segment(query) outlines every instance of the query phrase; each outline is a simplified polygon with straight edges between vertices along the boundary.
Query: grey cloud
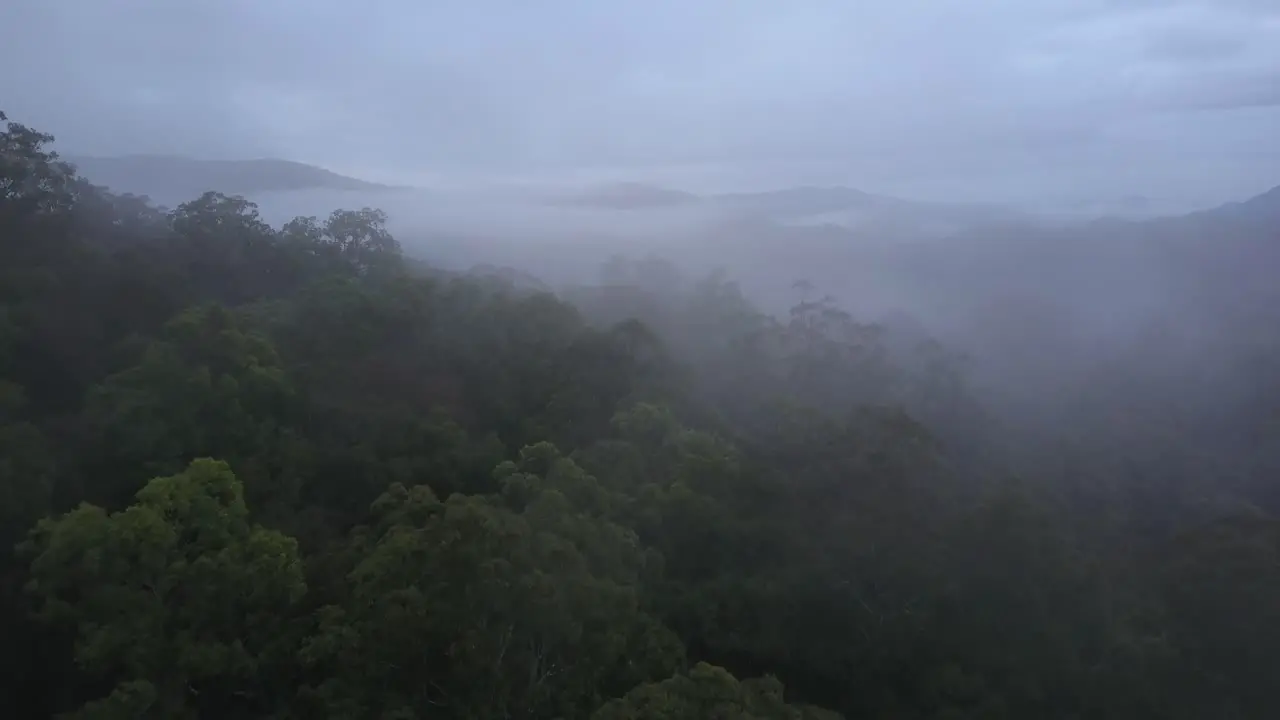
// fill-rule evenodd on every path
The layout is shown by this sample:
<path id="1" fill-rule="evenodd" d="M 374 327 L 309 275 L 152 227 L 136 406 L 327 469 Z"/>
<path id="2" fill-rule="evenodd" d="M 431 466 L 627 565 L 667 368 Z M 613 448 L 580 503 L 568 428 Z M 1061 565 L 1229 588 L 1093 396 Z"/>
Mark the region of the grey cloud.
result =
<path id="1" fill-rule="evenodd" d="M 1048 183 L 1049 167 L 1060 185 L 1113 176 L 1152 112 L 1271 103 L 1264 79 L 1280 67 L 1280 30 L 1274 1 L 1222 0 L 908 0 L 773 2 L 765 0 L 619 1 L 553 0 L 538 3 L 297 0 L 10 0 L 0 8 L 0 64 L 21 70 L 0 76 L 0 97 L 11 115 L 56 132 L 67 148 L 98 153 L 174 151 L 203 156 L 283 156 L 391 181 L 463 175 L 532 175 L 611 167 L 621 174 L 718 167 L 718 174 L 772 178 L 777 185 L 821 177 L 877 185 L 925 186 L 951 176 L 990 188 Z M 1194 146 L 1207 157 L 1234 155 L 1236 138 L 1256 136 L 1268 118 L 1239 118 L 1226 135 L 1207 133 L 1201 112 L 1161 121 L 1163 150 L 1144 140 L 1149 183 L 1181 170 L 1183 148 Z M 1259 181 L 1269 170 L 1242 162 L 1238 173 Z M 1236 90 L 1212 90 L 1208 77 L 1217 77 Z"/>
<path id="2" fill-rule="evenodd" d="M 1233 57 L 1244 51 L 1248 45 L 1247 39 L 1236 33 L 1222 29 L 1215 31 L 1206 31 L 1202 28 L 1177 27 L 1163 33 L 1156 34 L 1148 40 L 1146 47 L 1149 56 L 1158 59 L 1177 61 L 1194 61 L 1217 60 Z"/>

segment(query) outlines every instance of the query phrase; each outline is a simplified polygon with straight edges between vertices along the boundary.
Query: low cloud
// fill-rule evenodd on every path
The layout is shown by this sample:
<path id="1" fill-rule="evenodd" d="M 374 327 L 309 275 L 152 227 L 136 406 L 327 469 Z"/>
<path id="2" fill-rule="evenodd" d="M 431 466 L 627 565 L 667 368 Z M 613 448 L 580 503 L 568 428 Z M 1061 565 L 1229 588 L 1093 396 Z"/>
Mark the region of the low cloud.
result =
<path id="1" fill-rule="evenodd" d="M 1272 1 L 975 0 L 777 3 L 752 0 L 502 3 L 317 0 L 304 11 L 286 0 L 120 0 L 10 0 L 0 11 L 0 62 L 14 71 L 0 79 L 0 93 L 11 115 L 56 132 L 66 147 L 91 153 L 172 152 L 218 157 L 281 156 L 386 180 L 456 175 L 533 176 L 607 167 L 621 173 L 714 166 L 727 176 L 772 176 L 778 185 L 832 176 L 813 167 L 842 165 L 844 182 L 924 188 L 940 178 L 963 178 L 992 194 L 1038 182 L 1047 192 L 1115 172 L 1140 154 L 1148 172 L 1125 181 L 1151 186 L 1184 172 L 1189 147 L 1212 157 L 1242 157 L 1238 151 L 1272 133 L 1280 115 L 1251 112 L 1206 124 L 1203 111 L 1275 107 L 1280 66 L 1280 12 Z M 1230 179 L 1200 178 L 1208 194 L 1266 183 L 1272 169 L 1237 159 Z M 1154 123 L 1164 146 L 1124 146 Z"/>

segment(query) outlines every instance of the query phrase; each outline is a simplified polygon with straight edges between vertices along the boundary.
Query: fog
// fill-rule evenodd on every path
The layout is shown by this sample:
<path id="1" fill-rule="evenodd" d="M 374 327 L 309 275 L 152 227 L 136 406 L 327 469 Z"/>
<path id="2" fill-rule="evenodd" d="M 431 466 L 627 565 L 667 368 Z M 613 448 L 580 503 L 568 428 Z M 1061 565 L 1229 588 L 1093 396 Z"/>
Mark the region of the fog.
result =
<path id="1" fill-rule="evenodd" d="M 278 225 L 296 215 L 324 215 L 338 207 L 378 206 L 409 253 L 452 270 L 485 263 L 520 268 L 556 286 L 588 281 L 608 256 L 660 254 L 695 276 L 721 266 L 770 309 L 784 310 L 793 282 L 804 279 L 868 318 L 904 310 L 962 344 L 996 307 L 1035 298 L 1060 312 L 1063 332 L 1116 338 L 1171 309 L 1184 291 L 1146 229 L 1087 224 L 1100 216 L 1144 220 L 1246 199 L 1275 185 L 1280 149 L 1280 9 L 1262 0 L 879 2 L 854 3 L 626 2 L 602 6 L 565 0 L 520 7 L 487 3 L 314 2 L 304 14 L 291 2 L 15 1 L 0 10 L 0 64 L 27 69 L 0 77 L 0 93 L 10 114 L 57 135 L 63 154 L 109 156 L 158 153 L 205 159 L 285 158 L 366 180 L 413 188 L 369 193 L 308 190 L 256 194 L 265 218 Z M 836 186 L 856 189 L 902 205 L 780 211 L 762 197 L 735 204 L 725 194 Z M 697 194 L 697 201 L 624 209 L 558 201 L 609 183 L 634 183 Z"/>
<path id="2" fill-rule="evenodd" d="M 426 186 L 468 183 L 621 179 L 676 185 L 698 191 L 838 184 L 918 199 L 980 201 L 1097 200 L 1137 194 L 1206 206 L 1247 196 L 1275 184 L 1279 44 L 1275 5 L 1267 0 L 1045 0 L 814 2 L 799 7 L 766 2 L 625 2 L 602 5 L 563 0 L 516 8 L 506 3 L 319 0 L 304 14 L 289 0 L 175 3 L 133 0 L 107 5 L 89 0 L 13 0 L 0 9 L 0 62 L 13 69 L 0 80 L 7 111 L 62 138 L 66 154 L 172 153 L 211 158 L 284 157 L 373 181 Z"/>
<path id="3" fill-rule="evenodd" d="M 833 718 L 782 704 L 782 688 L 735 679 L 777 674 L 791 702 L 822 704 L 852 718 L 1274 718 L 1280 673 L 1280 55 L 1278 0 L 637 0 L 532 2 L 365 0 L 5 0 L 0 14 L 0 470 L 0 570 L 16 591 L 0 593 L 0 635 L 14 637 L 0 700 L 44 718 L 113 714 L 197 717 Z"/>
<path id="4" fill-rule="evenodd" d="M 446 264 L 477 262 L 523 265 L 567 279 L 615 250 L 673 253 L 701 267 L 729 260 L 745 276 L 774 272 L 781 287 L 804 275 L 840 296 L 865 304 L 881 293 L 854 294 L 853 271 L 805 248 L 844 239 L 823 237 L 822 226 L 860 223 L 837 210 L 746 225 L 737 214 L 699 205 L 621 212 L 547 205 L 542 198 L 605 183 L 634 182 L 706 195 L 832 185 L 915 202 L 989 205 L 1035 214 L 1037 224 L 1074 224 L 1098 216 L 1144 217 L 1183 213 L 1250 197 L 1273 187 L 1280 162 L 1280 16 L 1265 0 L 1144 0 L 810 3 L 797 7 L 759 2 L 623 2 L 604 7 L 564 0 L 517 8 L 489 3 L 314 2 L 303 15 L 286 0 L 184 3 L 15 0 L 0 10 L 0 63 L 25 70 L 0 77 L 0 93 L 10 114 L 56 135 L 64 155 L 173 154 L 202 159 L 285 158 L 365 180 L 419 188 L 367 197 L 349 193 L 295 192 L 254 198 L 273 222 L 341 207 L 380 206 L 409 247 Z M 951 218 L 908 228 L 872 223 L 860 233 L 860 244 L 959 234 L 966 225 Z M 931 289 L 864 269 L 857 281 L 882 287 L 896 302 Z M 819 225 L 791 239 L 773 224 Z M 742 242 L 772 246 L 758 253 L 739 250 Z M 184 198 L 156 198 L 170 207 Z"/>

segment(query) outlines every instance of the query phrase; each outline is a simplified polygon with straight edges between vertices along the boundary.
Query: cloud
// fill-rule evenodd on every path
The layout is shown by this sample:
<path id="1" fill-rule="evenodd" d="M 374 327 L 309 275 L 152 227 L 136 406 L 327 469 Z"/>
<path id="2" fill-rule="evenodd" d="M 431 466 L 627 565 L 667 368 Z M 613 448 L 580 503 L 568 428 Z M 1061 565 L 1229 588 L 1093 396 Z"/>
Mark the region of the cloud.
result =
<path id="1" fill-rule="evenodd" d="M 1225 27 L 1210 28 L 1179 25 L 1150 35 L 1146 40 L 1144 48 L 1149 58 L 1174 62 L 1193 62 L 1216 61 L 1232 58 L 1247 50 L 1248 44 L 1247 36 L 1236 29 Z"/>
<path id="2" fill-rule="evenodd" d="M 298 0 L 10 0 L 0 8 L 0 64 L 24 70 L 0 77 L 0 96 L 10 114 L 57 133 L 66 146 L 89 152 L 180 152 L 208 156 L 279 155 L 393 181 L 427 175 L 514 175 L 599 169 L 717 167 L 732 175 L 774 178 L 775 185 L 843 172 L 843 181 L 876 184 L 946 182 L 969 186 L 1074 185 L 1106 178 L 1140 156 L 1154 181 L 1177 170 L 1188 146 L 1212 157 L 1239 157 L 1239 143 L 1257 140 L 1277 118 L 1248 113 L 1205 130 L 1204 111 L 1275 105 L 1274 77 L 1280 66 L 1280 13 L 1271 0 L 899 0 L 776 2 L 765 0 L 615 0 L 546 0 L 537 3 Z M 1239 161 L 1225 186 L 1260 181 L 1265 169 Z"/>

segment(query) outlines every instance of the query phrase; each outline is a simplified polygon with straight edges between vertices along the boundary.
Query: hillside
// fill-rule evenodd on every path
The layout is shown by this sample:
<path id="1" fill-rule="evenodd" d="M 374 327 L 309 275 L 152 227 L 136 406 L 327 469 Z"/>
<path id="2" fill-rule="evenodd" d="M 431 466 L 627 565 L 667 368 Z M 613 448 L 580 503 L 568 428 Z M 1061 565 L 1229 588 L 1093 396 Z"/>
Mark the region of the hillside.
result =
<path id="1" fill-rule="evenodd" d="M 1280 717 L 1273 688 L 1280 682 L 1280 443 L 1280 300 L 1271 273 L 1275 226 L 1222 224 L 1172 236 L 1155 223 L 1077 227 L 1074 232 L 991 232 L 918 243 L 859 243 L 837 228 L 767 226 L 788 244 L 750 246 L 728 233 L 722 258 L 750 260 L 797 295 L 775 314 L 763 310 L 737 274 L 690 272 L 660 256 L 611 258 L 597 277 L 556 293 L 517 256 L 455 272 L 408 259 L 380 210 L 341 211 L 272 228 L 239 198 L 204 197 L 169 215 L 84 184 L 54 159 L 48 137 L 13 124 L 0 129 L 0 625 L 0 702 L 23 718 L 390 718 L 564 720 L 993 720 L 1188 720 Z M 788 263 L 798 260 L 864 292 L 872 281 L 902 293 L 894 313 L 825 298 L 824 283 L 794 283 Z M 1220 212 L 1265 218 L 1272 193 Z M 548 266 L 584 254 L 525 243 Z"/>
<path id="2" fill-rule="evenodd" d="M 1034 223 L 974 224 L 951 233 L 914 237 L 866 226 L 806 225 L 746 221 L 705 240 L 735 277 L 759 297 L 769 297 L 772 309 L 783 310 L 795 295 L 787 288 L 793 279 L 805 279 L 844 302 L 874 313 L 903 309 L 963 334 L 995 309 L 1015 306 L 1032 297 L 1055 306 L 1072 322 L 1094 331 L 1175 308 L 1202 315 L 1204 307 L 1222 308 L 1232 298 L 1274 297 L 1274 269 L 1280 261 L 1280 189 L 1197 213 L 1145 220 L 1104 220 L 1054 227 Z"/>
<path id="3" fill-rule="evenodd" d="M 317 166 L 279 159 L 232 160 L 204 160 L 168 155 L 129 155 L 113 157 L 74 157 L 68 158 L 85 177 L 116 192 L 145 195 L 163 203 L 179 202 L 194 197 L 207 190 L 251 196 L 272 192 L 320 189 L 350 191 L 371 191 L 391 189 L 387 186 L 341 175 Z"/>
<path id="4" fill-rule="evenodd" d="M 1212 209 L 1192 214 L 1187 217 L 1215 223 L 1223 222 L 1235 225 L 1254 225 L 1269 228 L 1280 233 L 1280 185 L 1245 201 L 1228 203 Z"/>
<path id="5" fill-rule="evenodd" d="M 629 182 L 596 186 L 551 199 L 549 204 L 606 209 L 637 209 L 694 208 L 734 222 L 772 223 L 801 226 L 827 226 L 857 230 L 887 238 L 939 237 L 973 227 L 1021 222 L 1027 219 L 1023 214 L 1002 207 L 979 204 L 927 202 L 874 194 L 847 187 L 802 186 L 765 191 L 700 195 L 684 191 L 640 183 Z"/>

